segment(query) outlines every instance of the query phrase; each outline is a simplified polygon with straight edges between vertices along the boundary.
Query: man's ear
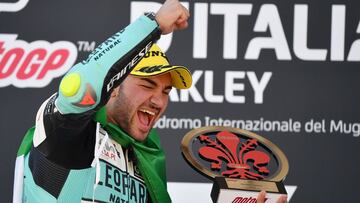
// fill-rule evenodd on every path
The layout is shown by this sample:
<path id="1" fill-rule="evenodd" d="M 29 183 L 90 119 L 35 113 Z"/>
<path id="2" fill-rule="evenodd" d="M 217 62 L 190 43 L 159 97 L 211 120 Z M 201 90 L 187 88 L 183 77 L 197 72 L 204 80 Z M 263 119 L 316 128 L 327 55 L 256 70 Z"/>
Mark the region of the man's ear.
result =
<path id="1" fill-rule="evenodd" d="M 111 97 L 117 97 L 119 93 L 119 88 L 121 87 L 117 86 L 119 87 L 114 88 L 110 96 Z"/>

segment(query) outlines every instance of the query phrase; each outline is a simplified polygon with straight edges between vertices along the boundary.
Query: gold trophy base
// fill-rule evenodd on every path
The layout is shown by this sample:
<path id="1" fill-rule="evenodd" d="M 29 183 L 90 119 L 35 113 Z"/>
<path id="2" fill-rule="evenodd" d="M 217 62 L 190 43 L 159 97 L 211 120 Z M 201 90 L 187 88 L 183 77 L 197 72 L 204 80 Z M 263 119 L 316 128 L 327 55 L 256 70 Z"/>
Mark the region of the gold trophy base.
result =
<path id="1" fill-rule="evenodd" d="M 239 179 L 220 177 L 215 177 L 213 187 L 211 193 L 211 197 L 214 203 L 244 203 L 242 202 L 251 203 L 256 203 L 259 192 L 263 190 L 267 192 L 267 198 L 264 203 L 275 203 L 282 194 L 287 194 L 284 186 L 282 182 L 277 182 L 261 180 L 251 180 Z"/>

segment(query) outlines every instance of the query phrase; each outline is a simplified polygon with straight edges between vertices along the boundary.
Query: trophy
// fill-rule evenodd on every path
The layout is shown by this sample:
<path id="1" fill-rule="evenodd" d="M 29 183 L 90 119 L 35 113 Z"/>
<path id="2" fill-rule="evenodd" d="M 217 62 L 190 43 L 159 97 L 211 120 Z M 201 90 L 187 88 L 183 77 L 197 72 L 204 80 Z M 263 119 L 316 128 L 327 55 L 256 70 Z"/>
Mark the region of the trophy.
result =
<path id="1" fill-rule="evenodd" d="M 196 170 L 213 181 L 213 185 L 211 193 L 211 197 L 214 203 L 256 203 L 259 191 L 263 190 L 267 192 L 267 198 L 264 203 L 275 203 L 282 194 L 287 194 L 282 182 L 287 174 L 289 169 L 289 165 L 286 156 L 278 147 L 268 140 L 254 133 L 244 130 L 235 128 L 214 126 L 195 129 L 187 133 L 184 137 L 181 144 L 181 151 L 186 161 Z"/>

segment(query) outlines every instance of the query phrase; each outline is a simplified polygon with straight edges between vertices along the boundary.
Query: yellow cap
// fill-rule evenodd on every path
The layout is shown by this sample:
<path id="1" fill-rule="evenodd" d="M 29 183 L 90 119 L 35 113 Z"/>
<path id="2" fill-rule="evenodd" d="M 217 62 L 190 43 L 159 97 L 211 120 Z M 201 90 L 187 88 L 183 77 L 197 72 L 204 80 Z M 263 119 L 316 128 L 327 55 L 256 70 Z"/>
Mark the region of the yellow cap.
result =
<path id="1" fill-rule="evenodd" d="M 81 81 L 80 75 L 77 73 L 70 73 L 63 78 L 60 84 L 60 91 L 64 96 L 69 97 L 74 96 L 78 91 L 80 87 Z"/>
<path id="2" fill-rule="evenodd" d="M 191 87 L 192 81 L 192 77 L 190 71 L 186 67 L 182 66 L 176 66 L 170 65 L 168 60 L 165 54 L 161 50 L 157 44 L 153 44 L 149 51 L 145 55 L 134 68 L 130 74 L 135 76 L 144 77 L 149 77 L 167 73 L 170 73 L 172 80 L 172 86 L 178 89 L 187 89 Z"/>

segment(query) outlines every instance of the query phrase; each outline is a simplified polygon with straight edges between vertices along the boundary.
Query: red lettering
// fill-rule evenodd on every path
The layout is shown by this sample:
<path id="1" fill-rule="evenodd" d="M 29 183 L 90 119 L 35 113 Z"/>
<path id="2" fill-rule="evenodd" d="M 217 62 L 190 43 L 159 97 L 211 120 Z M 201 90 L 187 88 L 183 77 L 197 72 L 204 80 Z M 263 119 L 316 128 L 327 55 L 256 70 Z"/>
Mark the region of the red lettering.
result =
<path id="1" fill-rule="evenodd" d="M 0 34 L 0 38 L 5 38 L 0 40 L 0 87 L 11 85 L 11 84 L 17 87 L 41 87 L 45 86 L 55 77 L 57 77 L 63 74 L 72 66 L 76 59 L 77 50 L 75 46 L 70 42 L 63 41 L 54 43 L 52 44 L 46 41 L 38 41 L 30 43 L 27 43 L 23 41 L 16 41 L 17 35 L 13 34 Z"/>
<path id="2" fill-rule="evenodd" d="M 2 79 L 8 77 L 12 74 L 19 63 L 19 62 L 24 54 L 24 50 L 21 48 L 14 48 L 5 53 L 5 54 L 0 63 L 0 79 Z M 1 53 L 3 52 L 3 49 L 0 49 Z M 6 68 L 6 65 L 8 64 L 8 68 Z M 11 63 L 8 63 L 9 61 Z"/>
<path id="3" fill-rule="evenodd" d="M 256 198 L 248 197 L 250 198 L 237 197 L 231 202 L 234 203 L 256 203 L 257 199 Z M 265 202 L 267 199 L 266 197 Z"/>
<path id="4" fill-rule="evenodd" d="M 234 203 L 241 203 L 243 198 L 241 197 L 237 197 L 231 202 Z"/>
<path id="5" fill-rule="evenodd" d="M 49 56 L 49 57 L 41 71 L 37 78 L 39 80 L 44 78 L 48 71 L 57 69 L 61 67 L 66 61 L 69 55 L 70 54 L 68 50 L 64 49 L 60 49 L 55 51 Z"/>
<path id="6" fill-rule="evenodd" d="M 4 50 L 3 46 L 4 44 L 4 42 L 0 42 L 0 54 L 2 54 Z"/>
<path id="7" fill-rule="evenodd" d="M 36 49 L 30 52 L 25 59 L 16 75 L 18 79 L 22 79 L 22 80 L 31 78 L 37 71 L 41 64 L 40 62 L 45 59 L 47 52 L 45 49 L 39 49 Z M 39 63 L 35 63 L 35 60 L 39 61 L 37 62 Z"/>
<path id="8" fill-rule="evenodd" d="M 254 198 L 250 198 L 248 202 L 249 203 L 256 203 L 257 200 Z"/>

